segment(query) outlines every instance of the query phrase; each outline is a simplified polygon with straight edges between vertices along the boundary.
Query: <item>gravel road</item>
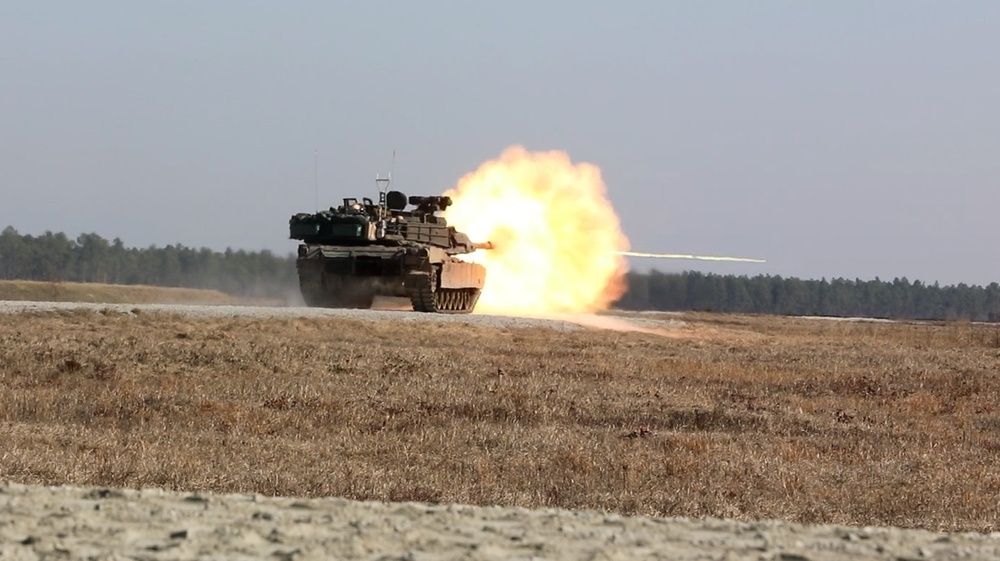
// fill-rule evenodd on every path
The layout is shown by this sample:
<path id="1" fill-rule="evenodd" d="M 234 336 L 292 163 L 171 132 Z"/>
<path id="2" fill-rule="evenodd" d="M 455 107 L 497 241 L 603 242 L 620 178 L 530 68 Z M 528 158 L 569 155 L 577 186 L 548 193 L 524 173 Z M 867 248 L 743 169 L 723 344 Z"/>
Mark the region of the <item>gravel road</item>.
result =
<path id="1" fill-rule="evenodd" d="M 475 559 L 692 559 L 818 561 L 839 559 L 904 560 L 1000 559 L 1000 534 L 946 534 L 895 528 L 807 526 L 775 521 L 749 522 L 707 519 L 625 517 L 592 511 L 536 510 L 408 503 L 357 502 L 334 498 L 318 499 L 273 498 L 256 495 L 221 495 L 176 493 L 153 489 L 139 490 L 28 486 L 0 482 L 0 560 L 73 559 L 113 560 L 122 559 L 368 559 L 372 560 Z M 204 317 L 346 317 L 400 321 L 456 321 L 500 327 L 603 328 L 646 331 L 683 328 L 684 321 L 572 316 L 552 318 L 520 318 L 482 314 L 447 316 L 385 310 L 330 310 L 303 308 L 167 305 L 125 305 L 13 302 L 0 302 L 0 313 L 33 313 L 79 309 L 120 312 L 124 314 L 162 312 Z"/>
<path id="2" fill-rule="evenodd" d="M 212 305 L 162 304 L 103 304 L 60 302 L 0 301 L 0 313 L 35 313 L 78 310 L 109 311 L 125 314 L 144 313 L 169 313 L 197 317 L 250 317 L 259 319 L 272 318 L 346 318 L 366 320 L 381 320 L 402 322 L 417 321 L 455 322 L 500 328 L 541 327 L 562 330 L 572 330 L 586 327 L 624 331 L 652 331 L 682 327 L 686 324 L 678 319 L 654 320 L 638 317 L 629 319 L 589 314 L 552 314 L 534 317 L 501 315 L 484 313 L 464 314 L 431 314 L 414 312 L 397 300 L 386 298 L 379 301 L 380 307 L 371 310 L 310 308 L 306 307 L 276 307 Z"/>

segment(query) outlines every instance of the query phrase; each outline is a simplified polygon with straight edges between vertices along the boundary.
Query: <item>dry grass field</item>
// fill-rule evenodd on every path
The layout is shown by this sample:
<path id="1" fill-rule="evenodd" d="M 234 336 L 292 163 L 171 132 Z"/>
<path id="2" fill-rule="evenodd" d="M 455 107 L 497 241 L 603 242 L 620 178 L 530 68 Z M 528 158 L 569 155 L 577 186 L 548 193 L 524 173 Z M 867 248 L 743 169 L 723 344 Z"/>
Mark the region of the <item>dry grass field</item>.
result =
<path id="1" fill-rule="evenodd" d="M 97 485 L 372 499 L 605 509 L 622 513 L 725 517 L 981 531 L 1000 531 L 1000 330 L 995 326 L 960 323 L 863 323 L 784 318 L 688 314 L 664 335 L 587 329 L 497 328 L 452 322 L 380 322 L 341 318 L 284 319 L 196 318 L 150 313 L 131 315 L 77 311 L 2 316 L 0 324 L 0 478 L 25 483 Z"/>
<path id="2" fill-rule="evenodd" d="M 0 300 L 105 303 L 178 303 L 193 304 L 239 304 L 238 299 L 215 290 L 208 290 L 132 285 L 121 285 L 94 283 L 50 282 L 11 280 L 0 280 Z"/>

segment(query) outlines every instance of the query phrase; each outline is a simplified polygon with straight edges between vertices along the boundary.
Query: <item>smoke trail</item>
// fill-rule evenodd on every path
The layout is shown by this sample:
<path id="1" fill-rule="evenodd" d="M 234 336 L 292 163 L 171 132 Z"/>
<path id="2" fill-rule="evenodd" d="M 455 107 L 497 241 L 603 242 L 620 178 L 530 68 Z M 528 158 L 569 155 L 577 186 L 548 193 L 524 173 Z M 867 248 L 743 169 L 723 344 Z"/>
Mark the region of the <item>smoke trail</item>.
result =
<path id="1" fill-rule="evenodd" d="M 766 263 L 766 260 L 753 258 L 734 257 L 724 256 L 708 256 L 685 254 L 653 253 L 649 253 L 626 251 L 620 251 L 616 254 L 627 256 L 649 258 L 678 259 L 684 259 L 710 261 L 739 262 L 752 263 Z"/>

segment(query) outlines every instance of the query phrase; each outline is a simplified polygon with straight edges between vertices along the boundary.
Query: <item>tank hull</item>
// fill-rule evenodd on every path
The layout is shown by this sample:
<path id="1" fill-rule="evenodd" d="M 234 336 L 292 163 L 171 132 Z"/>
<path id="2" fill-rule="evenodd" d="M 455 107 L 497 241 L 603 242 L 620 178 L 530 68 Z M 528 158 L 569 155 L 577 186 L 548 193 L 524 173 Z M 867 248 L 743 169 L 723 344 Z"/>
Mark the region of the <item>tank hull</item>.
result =
<path id="1" fill-rule="evenodd" d="M 376 296 L 408 297 L 415 311 L 438 313 L 469 313 L 473 311 L 485 281 L 486 270 L 482 265 L 465 262 L 437 248 L 366 245 L 362 246 L 341 246 L 304 244 L 299 246 L 299 256 L 296 262 L 301 291 L 306 304 L 313 307 L 350 308 L 370 308 Z"/>

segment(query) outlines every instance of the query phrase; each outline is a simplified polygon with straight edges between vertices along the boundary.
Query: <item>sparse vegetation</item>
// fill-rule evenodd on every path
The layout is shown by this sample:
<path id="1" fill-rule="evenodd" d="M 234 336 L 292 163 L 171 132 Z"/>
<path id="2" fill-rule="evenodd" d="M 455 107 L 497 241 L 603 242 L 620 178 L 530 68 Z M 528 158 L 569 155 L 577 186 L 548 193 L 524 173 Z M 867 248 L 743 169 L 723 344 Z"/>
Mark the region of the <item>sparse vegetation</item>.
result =
<path id="1" fill-rule="evenodd" d="M 607 509 L 624 513 L 728 517 L 990 531 L 1000 530 L 1000 336 L 996 327 L 966 323 L 857 323 L 701 314 L 684 315 L 687 326 L 659 335 L 588 330 L 502 329 L 445 322 L 373 322 L 342 319 L 203 319 L 157 314 L 130 314 L 78 312 L 8 315 L 0 323 L 0 425 L 4 430 L 0 477 L 26 483 L 108 485 L 374 499 Z"/>

